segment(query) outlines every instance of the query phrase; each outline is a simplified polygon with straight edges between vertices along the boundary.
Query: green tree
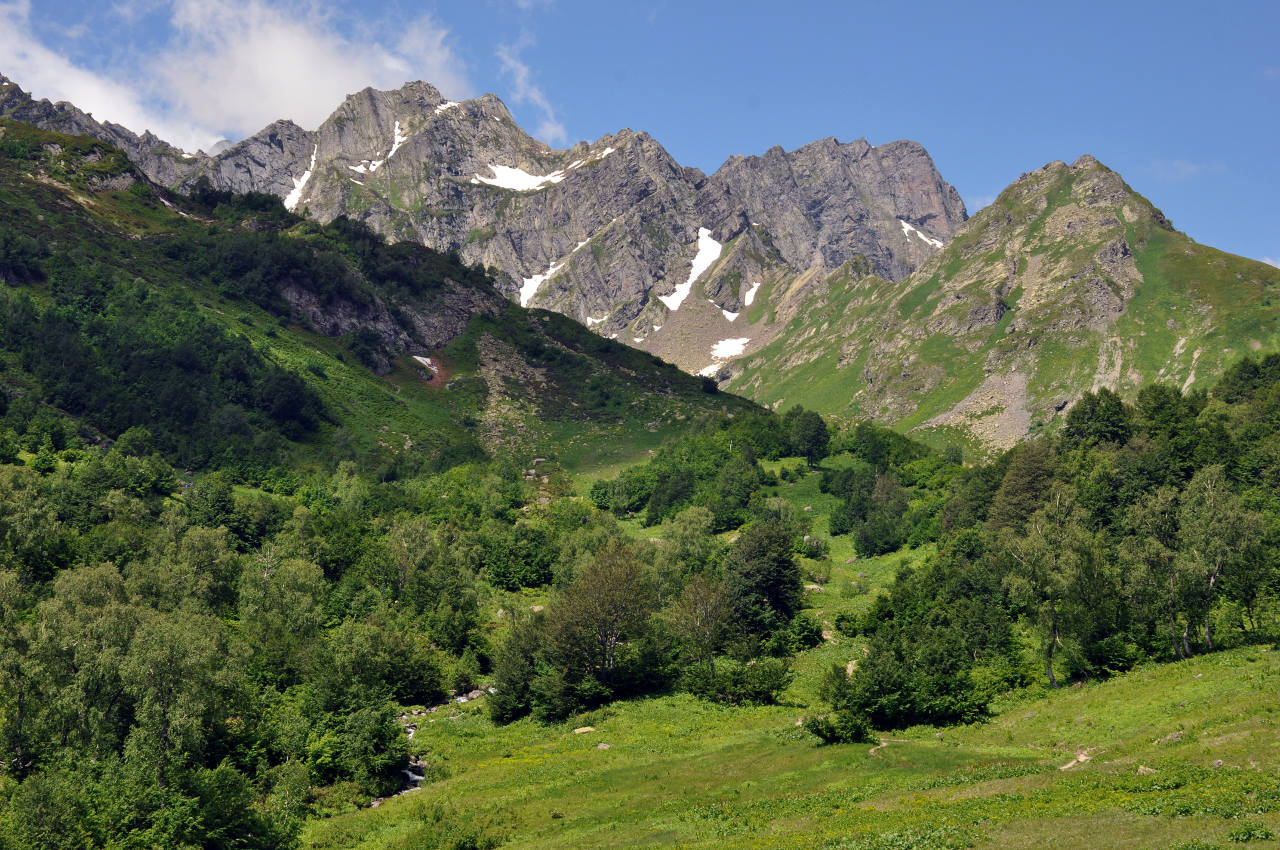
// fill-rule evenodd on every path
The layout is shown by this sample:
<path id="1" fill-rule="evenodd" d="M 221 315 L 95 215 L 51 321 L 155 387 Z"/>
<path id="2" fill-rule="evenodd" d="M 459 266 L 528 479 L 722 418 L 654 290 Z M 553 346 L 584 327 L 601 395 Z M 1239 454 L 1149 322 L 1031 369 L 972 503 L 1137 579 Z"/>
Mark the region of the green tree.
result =
<path id="1" fill-rule="evenodd" d="M 715 674 L 714 657 L 723 647 L 730 630 L 733 612 L 731 596 L 722 581 L 701 574 L 693 576 L 667 612 L 667 617 L 673 631 L 680 642 L 681 652 L 690 662 L 706 665 L 711 675 Z"/>
<path id="2" fill-rule="evenodd" d="M 247 560 L 240 582 L 238 607 L 240 632 L 248 649 L 251 668 L 258 675 L 283 685 L 299 682 L 310 663 L 324 618 L 322 605 L 328 591 L 321 568 L 305 559 L 283 557 L 274 547 L 268 546 Z"/>
<path id="3" fill-rule="evenodd" d="M 1129 585 L 1126 597 L 1136 617 L 1143 618 L 1150 609 L 1152 620 L 1159 618 L 1167 625 L 1170 651 L 1177 658 L 1187 658 L 1185 640 L 1180 640 L 1179 622 L 1184 579 L 1177 562 L 1178 534 L 1178 492 L 1176 488 L 1166 485 L 1149 492 L 1127 509 L 1123 518 L 1123 526 L 1127 534 L 1120 544 L 1119 553 Z"/>
<path id="4" fill-rule="evenodd" d="M 805 458 L 811 466 L 815 466 L 827 455 L 830 442 L 830 432 L 820 414 L 797 407 L 788 412 L 787 417 L 790 421 L 789 439 L 792 452 Z"/>
<path id="5" fill-rule="evenodd" d="M 1130 415 L 1123 402 L 1115 392 L 1104 387 L 1096 393 L 1087 393 L 1069 410 L 1063 432 L 1063 442 L 1068 447 L 1096 445 L 1100 443 L 1125 443 L 1133 431 Z"/>
<path id="6" fill-rule="evenodd" d="M 1048 443 L 1043 440 L 1032 440 L 1021 444 L 1012 450 L 1008 466 L 1000 485 L 993 498 L 987 521 L 987 528 L 995 532 L 1005 527 L 1019 531 L 1040 504 L 1053 478 L 1052 455 Z"/>
<path id="7" fill-rule="evenodd" d="M 655 602 L 654 587 L 630 545 L 615 542 L 600 551 L 582 570 L 577 578 L 554 604 L 548 625 L 547 646 L 558 667 L 571 679 L 578 676 L 590 677 L 609 689 L 621 683 L 618 677 L 627 643 L 642 636 Z"/>
<path id="8" fill-rule="evenodd" d="M 1245 573 L 1258 557 L 1259 545 L 1264 533 L 1264 527 L 1257 515 L 1245 509 L 1240 500 L 1231 490 L 1222 467 L 1216 465 L 1202 469 L 1195 474 L 1183 494 L 1179 511 L 1180 548 L 1177 559 L 1178 567 L 1186 576 L 1184 604 L 1188 621 L 1199 623 L 1204 647 L 1208 652 L 1214 649 L 1210 613 L 1223 583 L 1236 573 Z M 1187 639 L 1184 633 L 1184 650 Z"/>
<path id="9" fill-rule="evenodd" d="M 747 525 L 726 554 L 723 569 L 739 623 L 747 632 L 764 635 L 786 624 L 801 607 L 803 590 L 800 571 L 793 552 L 793 536 L 782 523 L 772 518 Z"/>
<path id="10" fill-rule="evenodd" d="M 131 753 L 153 767 L 158 786 L 164 790 L 192 761 L 197 762 L 234 703 L 229 690 L 235 671 L 222 625 L 212 617 L 184 613 L 178 616 L 155 613 L 144 617 L 119 667 L 124 689 L 134 704 L 135 722 L 128 741 Z"/>
<path id="11" fill-rule="evenodd" d="M 1061 649 L 1078 668 L 1084 663 L 1085 644 L 1097 623 L 1105 617 L 1106 593 L 1101 540 L 1085 526 L 1086 514 L 1076 505 L 1072 492 L 1060 487 L 1052 493 L 1045 505 L 1031 516 L 1021 534 L 1008 530 L 1003 538 L 1004 547 L 1015 565 L 1008 582 L 1011 596 L 1027 610 L 1039 635 L 1047 678 L 1051 687 L 1056 687 L 1055 661 Z"/>

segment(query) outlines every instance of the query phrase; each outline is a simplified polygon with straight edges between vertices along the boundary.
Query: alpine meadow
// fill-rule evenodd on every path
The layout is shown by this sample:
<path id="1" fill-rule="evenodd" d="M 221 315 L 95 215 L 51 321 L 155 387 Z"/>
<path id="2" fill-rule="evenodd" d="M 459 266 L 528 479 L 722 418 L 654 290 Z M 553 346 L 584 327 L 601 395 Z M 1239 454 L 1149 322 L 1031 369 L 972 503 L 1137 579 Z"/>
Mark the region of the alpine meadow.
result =
<path id="1" fill-rule="evenodd" d="M 628 129 L 558 149 L 528 134 L 496 95 L 451 100 L 426 81 L 352 93 L 312 130 L 283 118 L 244 138 L 197 153 L 0 80 L 0 850 L 388 850 L 648 847 L 897 850 L 1280 847 L 1280 268 L 1197 243 L 1112 168 L 1088 154 L 1028 171 L 974 212 L 919 142 L 821 141 L 730 158 L 713 174 L 680 164 L 653 135 Z"/>

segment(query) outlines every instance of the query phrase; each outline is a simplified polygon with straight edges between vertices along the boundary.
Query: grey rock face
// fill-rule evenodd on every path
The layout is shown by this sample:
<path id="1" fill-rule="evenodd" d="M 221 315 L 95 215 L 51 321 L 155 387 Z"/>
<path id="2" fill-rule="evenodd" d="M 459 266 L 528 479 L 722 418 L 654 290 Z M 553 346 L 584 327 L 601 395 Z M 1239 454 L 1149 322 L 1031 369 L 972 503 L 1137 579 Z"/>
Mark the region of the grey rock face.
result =
<path id="1" fill-rule="evenodd" d="M 201 154 L 187 154 L 148 131 L 139 136 L 127 128 L 108 122 L 99 122 L 89 114 L 66 102 L 52 103 L 46 99 L 35 100 L 15 83 L 0 74 L 0 116 L 31 124 L 45 130 L 72 135 L 83 135 L 102 140 L 119 147 L 142 172 L 157 183 L 170 186 L 177 184 L 196 169 L 205 157 Z"/>
<path id="2" fill-rule="evenodd" d="M 869 259 L 877 275 L 895 281 L 902 279 L 937 248 L 928 239 L 945 242 L 966 219 L 965 207 L 956 190 L 942 180 L 923 146 L 906 140 L 875 147 L 861 139 L 844 145 L 830 137 L 787 153 L 777 146 L 758 157 L 732 156 L 710 179 L 725 186 L 727 195 L 741 201 L 752 221 L 768 231 L 785 262 L 797 271 L 815 266 L 833 270 L 859 253 Z M 905 220 L 914 230 L 901 227 Z"/>
<path id="3" fill-rule="evenodd" d="M 295 209 L 324 222 L 345 215 L 365 222 L 394 241 L 412 240 L 490 268 L 507 298 L 568 314 L 607 336 L 619 336 L 692 369 L 705 355 L 685 352 L 674 340 L 695 324 L 701 353 L 706 335 L 747 336 L 733 321 L 762 281 L 829 272 L 861 255 L 877 275 L 900 281 L 950 237 L 967 216 L 958 194 L 938 173 L 923 146 L 907 140 L 874 147 L 863 140 L 843 144 L 829 138 L 788 153 L 776 147 L 759 157 L 732 156 L 713 176 L 679 165 L 653 137 L 629 129 L 563 150 L 553 149 L 524 133 L 498 98 L 490 95 L 451 104 L 430 84 L 415 81 L 395 91 L 364 90 L 352 95 L 314 132 L 283 120 L 216 154 L 188 160 L 158 140 L 99 123 L 66 105 L 27 105 L 43 121 L 119 143 L 150 178 L 186 191 L 204 177 L 217 189 L 274 193 Z M 688 288 L 703 228 L 721 249 Z M 772 306 L 795 311 L 778 301 L 807 289 L 779 285 Z M 690 291 L 679 307 L 671 296 L 683 287 Z M 670 324 L 665 341 L 650 336 Z M 709 318 L 724 328 L 706 328 Z"/>
<path id="4" fill-rule="evenodd" d="M 188 192 L 200 178 L 207 178 L 214 188 L 241 193 L 252 191 L 265 192 L 287 198 L 295 188 L 294 175 L 300 177 L 306 172 L 314 147 L 314 135 L 290 121 L 277 121 L 251 137 L 227 148 L 218 156 L 205 158 L 181 179 L 176 188 Z"/>

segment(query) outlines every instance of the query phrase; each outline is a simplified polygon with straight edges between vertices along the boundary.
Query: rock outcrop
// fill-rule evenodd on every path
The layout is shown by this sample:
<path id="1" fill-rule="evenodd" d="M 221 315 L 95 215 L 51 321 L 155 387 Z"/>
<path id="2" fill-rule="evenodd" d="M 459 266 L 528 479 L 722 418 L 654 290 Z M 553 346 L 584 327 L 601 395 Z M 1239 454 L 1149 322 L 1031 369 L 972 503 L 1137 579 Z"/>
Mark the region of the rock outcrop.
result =
<path id="1" fill-rule="evenodd" d="M 719 366 L 729 389 L 777 407 L 799 403 L 823 412 L 934 430 L 948 439 L 970 440 L 991 447 L 1008 447 L 1038 428 L 1047 427 L 1083 393 L 1105 387 L 1124 394 L 1153 379 L 1171 381 L 1185 391 L 1247 352 L 1269 346 L 1280 303 L 1280 270 L 1199 245 L 1175 230 L 1158 209 L 1090 155 L 1069 164 L 1054 162 L 1020 177 L 990 205 L 957 229 L 945 247 L 924 259 L 913 273 L 898 281 L 854 268 L 814 281 L 804 304 L 768 346 Z"/>
<path id="2" fill-rule="evenodd" d="M 350 96 L 314 131 L 283 120 L 211 156 L 186 154 L 152 137 L 95 121 L 70 105 L 33 101 L 10 83 L 0 113 L 55 130 L 88 134 L 118 144 L 152 180 L 185 191 L 206 179 L 215 189 L 274 193 L 294 209 L 326 222 L 342 215 L 364 221 L 394 241 L 416 241 L 492 269 L 504 294 L 520 303 L 564 312 L 600 333 L 654 352 L 694 372 L 705 368 L 719 342 L 737 337 L 749 351 L 769 339 L 777 316 L 793 312 L 806 281 L 860 257 L 883 278 L 899 281 L 942 245 L 965 219 L 964 206 L 919 144 L 819 141 L 789 153 L 777 147 L 758 157 L 732 157 L 712 176 L 681 166 L 653 137 L 629 129 L 560 151 L 525 134 L 499 99 L 490 95 L 459 103 L 449 102 L 430 84 L 416 81 L 392 92 L 367 89 Z M 755 303 L 757 316 L 737 319 Z"/>

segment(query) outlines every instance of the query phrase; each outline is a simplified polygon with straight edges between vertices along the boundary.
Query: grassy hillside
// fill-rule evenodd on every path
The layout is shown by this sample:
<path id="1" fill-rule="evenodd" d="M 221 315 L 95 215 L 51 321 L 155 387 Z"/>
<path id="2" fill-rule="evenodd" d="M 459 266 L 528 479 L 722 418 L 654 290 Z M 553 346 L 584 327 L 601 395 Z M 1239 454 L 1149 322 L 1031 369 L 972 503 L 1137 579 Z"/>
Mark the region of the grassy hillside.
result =
<path id="1" fill-rule="evenodd" d="M 155 357 L 181 360 L 182 334 L 202 334 L 272 373 L 301 381 L 315 406 L 313 422 L 274 449 L 262 449 L 262 435 L 278 428 L 243 398 L 213 398 L 188 419 L 209 420 L 231 405 L 246 409 L 248 432 L 240 443 L 210 435 L 182 438 L 202 445 L 179 458 L 184 464 L 207 464 L 210 452 L 251 455 L 268 465 L 321 452 L 338 457 L 366 456 L 387 465 L 441 462 L 482 450 L 528 457 L 562 455 L 571 466 L 602 452 L 633 463 L 683 421 L 709 413 L 751 409 L 751 405 L 733 396 L 708 393 L 704 383 L 647 354 L 598 337 L 557 313 L 523 310 L 501 298 L 481 271 L 430 250 L 408 244 L 387 247 L 367 229 L 344 221 L 322 228 L 287 213 L 271 198 L 208 193 L 189 200 L 149 184 L 119 152 L 100 142 L 39 131 L 17 122 L 0 122 L 0 235 L 0 254 L 11 297 L 28 297 L 36 314 L 72 321 L 102 378 L 137 366 L 128 354 L 106 352 L 89 330 L 99 316 L 154 317 Z M 105 419 L 102 400 L 77 402 L 59 388 L 65 376 L 33 375 L 32 355 L 10 359 L 6 384 L 23 396 L 31 388 L 55 408 L 77 415 L 98 411 L 90 420 L 109 439 L 151 414 L 139 408 Z M 197 352 L 197 362 L 157 375 L 156 382 L 172 382 L 176 398 L 185 368 L 188 386 L 217 370 L 218 357 Z M 638 437 L 620 453 L 618 437 L 622 428 Z M 286 444 L 302 441 L 306 448 L 290 453 Z M 433 358 L 431 370 L 410 355 Z M 191 327 L 173 328 L 178 316 Z M 177 437 L 164 448 L 178 452 Z"/>
<path id="2" fill-rule="evenodd" d="M 1005 447 L 1056 422 L 1061 413 L 1082 394 L 1105 386 L 1129 397 L 1145 382 L 1162 379 L 1185 389 L 1204 386 L 1228 364 L 1246 354 L 1280 347 L 1280 272 L 1266 265 L 1202 246 L 1172 228 L 1158 210 L 1090 156 L 1071 164 L 1053 163 L 1018 180 L 964 226 L 946 246 L 900 284 L 838 272 L 815 289 L 810 302 L 768 346 L 736 362 L 727 387 L 769 405 L 801 404 L 828 414 L 854 419 L 868 417 L 935 439 Z"/>
<path id="3" fill-rule="evenodd" d="M 778 706 L 725 709 L 683 695 L 622 703 L 547 728 L 528 720 L 494 728 L 478 704 L 445 708 L 421 722 L 411 744 L 439 767 L 437 778 L 379 808 L 312 823 L 303 834 L 303 847 L 374 849 L 436 846 L 587 847 L 629 846 L 899 848 L 1030 848 L 1061 845 L 1146 848 L 1231 846 L 1242 837 L 1280 833 L 1280 749 L 1276 744 L 1280 656 L 1263 648 L 1249 648 L 1171 665 L 1154 665 L 1113 680 L 1050 693 L 1034 690 L 1008 697 L 990 722 L 959 727 L 916 727 L 872 745 L 821 747 L 795 723 L 808 709 L 800 679 Z M 1256 840 L 1249 846 L 1280 847 L 1275 840 Z M 843 655 L 857 657 L 856 645 L 845 645 Z"/>

